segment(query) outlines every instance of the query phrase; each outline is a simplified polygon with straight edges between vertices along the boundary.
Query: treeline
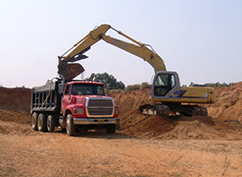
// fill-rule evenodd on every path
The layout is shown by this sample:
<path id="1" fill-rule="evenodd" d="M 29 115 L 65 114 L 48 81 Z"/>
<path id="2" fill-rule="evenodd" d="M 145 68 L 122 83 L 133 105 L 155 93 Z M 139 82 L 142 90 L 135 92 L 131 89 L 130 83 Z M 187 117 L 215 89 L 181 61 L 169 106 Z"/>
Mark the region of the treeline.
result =
<path id="1" fill-rule="evenodd" d="M 151 88 L 151 86 L 148 82 L 144 82 L 140 84 L 136 84 L 125 86 L 123 82 L 121 81 L 117 81 L 117 79 L 112 75 L 105 72 L 106 73 L 98 73 L 96 74 L 92 73 L 89 78 L 84 79 L 89 81 L 94 80 L 99 81 L 105 84 L 109 89 L 111 93 L 120 92 L 124 90 L 136 90 L 140 89 Z M 203 85 L 192 82 L 191 82 L 189 86 L 195 86 L 214 87 L 228 87 L 237 83 L 232 82 L 228 84 L 228 83 L 223 82 L 223 83 L 218 82 L 214 83 L 207 83 Z M 182 85 L 182 87 L 187 87 L 187 85 Z"/>
<path id="2" fill-rule="evenodd" d="M 228 84 L 224 82 L 222 83 L 216 82 L 218 83 L 206 83 L 206 86 L 211 87 L 228 87 L 233 85 L 237 83 L 232 82 Z"/>
<path id="3" fill-rule="evenodd" d="M 110 93 L 111 94 L 115 93 L 119 93 L 125 90 L 137 90 L 142 89 L 151 88 L 151 84 L 150 86 L 148 82 L 144 82 L 140 84 L 135 84 L 126 86 L 124 90 L 120 89 L 114 89 L 109 91 Z"/>
<path id="4" fill-rule="evenodd" d="M 119 89 L 124 90 L 125 88 L 125 86 L 123 82 L 121 81 L 117 81 L 117 79 L 112 75 L 105 72 L 106 73 L 96 73 L 98 74 L 93 73 L 89 76 L 91 77 L 85 79 L 85 80 L 92 81 L 92 80 L 99 81 L 103 83 L 107 86 L 108 86 L 110 90 L 115 89 Z"/>
<path id="5" fill-rule="evenodd" d="M 234 82 L 226 83 L 225 82 L 221 83 L 219 82 L 215 82 L 217 83 L 207 83 L 202 86 L 211 87 L 228 87 L 233 85 L 237 83 Z M 192 82 L 191 82 L 189 86 L 194 86 L 199 85 L 199 84 Z M 187 87 L 187 85 L 183 85 L 183 87 Z"/>

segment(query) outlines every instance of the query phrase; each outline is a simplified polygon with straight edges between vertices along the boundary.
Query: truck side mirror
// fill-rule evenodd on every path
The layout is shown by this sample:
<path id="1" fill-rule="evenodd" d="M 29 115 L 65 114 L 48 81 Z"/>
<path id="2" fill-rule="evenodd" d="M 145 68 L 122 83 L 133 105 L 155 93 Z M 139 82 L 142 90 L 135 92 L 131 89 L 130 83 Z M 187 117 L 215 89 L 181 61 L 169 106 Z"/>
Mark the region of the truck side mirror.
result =
<path id="1" fill-rule="evenodd" d="M 109 85 L 106 85 L 106 90 L 105 88 L 106 92 L 105 95 L 108 96 L 109 95 L 109 91 L 110 89 Z"/>
<path id="2" fill-rule="evenodd" d="M 61 95 L 63 95 L 65 84 L 65 80 L 64 76 L 60 75 L 61 79 L 59 79 L 58 89 L 58 93 Z"/>

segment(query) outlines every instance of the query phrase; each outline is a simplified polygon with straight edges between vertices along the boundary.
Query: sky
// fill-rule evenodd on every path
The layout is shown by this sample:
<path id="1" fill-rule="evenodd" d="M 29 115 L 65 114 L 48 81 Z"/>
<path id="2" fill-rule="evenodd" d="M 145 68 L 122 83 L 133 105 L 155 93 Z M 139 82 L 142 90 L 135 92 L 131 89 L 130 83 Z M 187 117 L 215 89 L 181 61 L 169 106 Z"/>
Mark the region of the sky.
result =
<path id="1" fill-rule="evenodd" d="M 46 81 L 58 76 L 57 72 L 58 58 L 61 55 L 96 27 L 102 24 L 109 24 L 114 28 L 143 43 L 150 44 L 159 56 L 164 60 L 167 70 L 175 71 L 179 74 L 181 85 L 188 85 L 192 82 L 200 84 L 220 82 L 242 82 L 242 0 L 175 0 L 171 1 L 165 0 L 87 0 L 0 0 L 0 62 L 0 85 L 6 87 L 25 87 L 30 88 L 36 86 L 44 85 Z M 109 44 L 104 41 L 99 41 L 85 53 L 89 58 L 78 62 L 85 67 L 85 72 L 75 79 L 87 78 L 93 73 L 102 73 L 107 72 L 126 85 L 140 84 L 144 82 L 151 83 L 154 73 L 153 68 L 142 59 Z M 106 34 L 119 39 L 124 39 L 113 31 L 108 31 Z"/>

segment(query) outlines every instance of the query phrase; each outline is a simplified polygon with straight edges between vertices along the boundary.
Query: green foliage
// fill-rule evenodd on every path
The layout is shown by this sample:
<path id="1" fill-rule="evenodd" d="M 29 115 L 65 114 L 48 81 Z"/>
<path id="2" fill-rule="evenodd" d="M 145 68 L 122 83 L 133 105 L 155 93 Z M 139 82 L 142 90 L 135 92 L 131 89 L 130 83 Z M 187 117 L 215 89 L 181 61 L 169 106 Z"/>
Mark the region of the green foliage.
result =
<path id="1" fill-rule="evenodd" d="M 141 86 L 143 89 L 148 88 L 150 88 L 150 86 L 148 82 L 143 82 L 142 81 Z"/>
<path id="2" fill-rule="evenodd" d="M 109 75 L 109 74 L 105 72 L 106 73 L 98 73 L 96 74 L 92 73 L 90 77 L 85 80 L 87 80 L 91 81 L 95 78 L 96 81 L 99 81 L 103 83 L 108 86 L 109 86 L 110 91 L 112 89 L 119 89 L 124 90 L 125 86 L 122 81 L 117 81 L 117 80 L 113 75 Z"/>
<path id="3" fill-rule="evenodd" d="M 235 83 L 232 82 L 228 84 L 224 82 L 223 83 L 217 82 L 215 83 L 206 83 L 205 86 L 208 87 L 228 87 L 233 85 L 237 83 Z M 197 83 L 191 82 L 189 86 L 198 85 Z M 186 85 L 182 85 L 185 86 L 186 88 Z"/>
<path id="4" fill-rule="evenodd" d="M 125 90 L 136 90 L 140 89 L 141 85 L 139 84 L 135 84 L 133 85 L 127 85 L 129 86 L 125 87 Z"/>
<path id="5" fill-rule="evenodd" d="M 207 83 L 205 84 L 209 87 L 228 87 L 233 85 L 237 83 L 232 83 L 232 82 L 228 84 L 224 82 L 222 83 L 216 82 L 218 83 Z"/>
<path id="6" fill-rule="evenodd" d="M 124 90 L 120 89 L 112 89 L 114 90 L 110 90 L 109 93 L 110 94 L 117 94 L 122 92 Z"/>

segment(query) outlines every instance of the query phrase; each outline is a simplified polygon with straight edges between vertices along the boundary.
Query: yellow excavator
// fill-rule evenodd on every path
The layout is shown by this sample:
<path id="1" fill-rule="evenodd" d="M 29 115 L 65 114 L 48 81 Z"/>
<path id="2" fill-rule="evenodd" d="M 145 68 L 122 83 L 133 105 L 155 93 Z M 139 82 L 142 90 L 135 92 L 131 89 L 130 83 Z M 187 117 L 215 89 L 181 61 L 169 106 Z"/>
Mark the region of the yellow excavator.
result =
<path id="1" fill-rule="evenodd" d="M 182 114 L 187 116 L 200 115 L 207 115 L 207 108 L 196 105 L 194 104 L 206 104 L 213 103 L 214 97 L 214 92 L 213 88 L 200 85 L 197 85 L 189 87 L 181 87 L 178 74 L 173 71 L 166 71 L 166 67 L 162 59 L 153 49 L 150 45 L 139 42 L 130 37 L 122 32 L 115 29 L 107 24 L 102 24 L 90 32 L 83 38 L 75 44 L 61 56 L 58 56 L 59 62 L 58 69 L 58 73 L 63 76 L 64 76 L 66 80 L 71 80 L 85 70 L 79 63 L 72 63 L 86 58 L 88 57 L 84 53 L 90 49 L 92 45 L 101 40 L 101 39 L 110 44 L 124 50 L 137 56 L 143 59 L 147 62 L 154 68 L 155 74 L 152 85 L 152 90 L 151 94 L 154 104 L 149 104 L 141 105 L 139 109 L 145 114 L 152 115 L 159 115 L 166 116 L 177 114 Z M 131 41 L 131 43 L 114 38 L 105 34 L 110 28 L 115 31 L 119 34 Z"/>

